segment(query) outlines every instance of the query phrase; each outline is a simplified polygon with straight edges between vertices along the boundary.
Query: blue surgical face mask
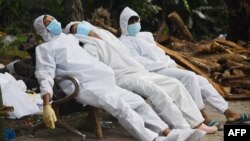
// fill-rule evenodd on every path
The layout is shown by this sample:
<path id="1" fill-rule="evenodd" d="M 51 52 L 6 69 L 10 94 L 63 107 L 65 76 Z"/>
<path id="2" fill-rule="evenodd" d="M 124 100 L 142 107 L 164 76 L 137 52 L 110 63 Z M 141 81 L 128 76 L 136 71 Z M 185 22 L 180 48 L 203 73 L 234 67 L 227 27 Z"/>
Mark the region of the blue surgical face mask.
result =
<path id="1" fill-rule="evenodd" d="M 79 34 L 87 36 L 89 34 L 90 30 L 90 26 L 86 24 L 82 23 L 80 23 L 77 25 L 77 29 L 76 34 Z"/>
<path id="2" fill-rule="evenodd" d="M 141 29 L 141 24 L 138 22 L 136 22 L 136 23 L 128 25 L 127 31 L 128 29 L 128 35 L 131 36 L 135 36 Z"/>
<path id="3" fill-rule="evenodd" d="M 47 29 L 51 34 L 55 35 L 59 35 L 62 31 L 61 27 L 61 23 L 56 20 L 57 19 L 53 19 L 49 24 L 47 27 Z"/>

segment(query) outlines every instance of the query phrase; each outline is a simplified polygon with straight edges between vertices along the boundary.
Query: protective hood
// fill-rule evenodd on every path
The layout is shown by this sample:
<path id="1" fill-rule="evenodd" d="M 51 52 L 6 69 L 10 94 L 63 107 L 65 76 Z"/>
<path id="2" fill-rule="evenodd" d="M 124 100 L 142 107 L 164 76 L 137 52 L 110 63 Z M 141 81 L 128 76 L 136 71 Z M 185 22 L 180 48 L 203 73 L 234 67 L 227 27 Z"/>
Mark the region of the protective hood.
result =
<path id="1" fill-rule="evenodd" d="M 54 35 L 49 32 L 46 28 L 43 22 L 44 17 L 45 15 L 43 15 L 39 16 L 39 17 L 35 19 L 34 23 L 34 27 L 36 31 L 36 34 L 42 37 L 45 42 L 51 41 L 52 40 L 58 37 L 60 34 L 58 35 Z M 56 19 L 53 17 L 52 15 L 53 19 Z M 47 16 L 51 16 L 49 15 L 47 15 Z"/>
<path id="2" fill-rule="evenodd" d="M 72 25 L 80 23 L 80 21 L 73 21 L 68 24 L 67 25 L 64 30 L 65 35 L 66 34 L 69 34 L 70 33 L 70 29 Z M 83 22 L 84 22 L 84 23 L 89 25 L 91 30 L 94 30 L 95 28 L 93 25 L 86 21 L 81 21 Z"/>
<path id="3" fill-rule="evenodd" d="M 65 35 L 66 34 L 69 34 L 70 33 L 70 29 L 72 25 L 80 23 L 80 21 L 72 21 L 74 22 L 69 22 L 71 23 L 67 24 L 64 30 Z"/>
<path id="4" fill-rule="evenodd" d="M 120 16 L 120 22 L 119 20 L 120 24 L 120 27 L 122 31 L 122 35 L 128 35 L 128 31 L 127 30 L 129 18 L 133 16 L 138 16 L 139 18 L 139 15 L 134 11 L 128 7 L 125 7 Z"/>

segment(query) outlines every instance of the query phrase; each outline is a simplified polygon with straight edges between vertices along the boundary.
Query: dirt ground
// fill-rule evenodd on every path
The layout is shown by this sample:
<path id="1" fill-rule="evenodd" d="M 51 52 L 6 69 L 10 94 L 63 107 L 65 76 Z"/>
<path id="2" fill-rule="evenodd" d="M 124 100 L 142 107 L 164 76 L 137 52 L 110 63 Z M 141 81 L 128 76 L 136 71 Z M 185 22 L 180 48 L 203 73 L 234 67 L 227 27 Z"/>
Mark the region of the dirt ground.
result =
<path id="1" fill-rule="evenodd" d="M 19 125 L 19 129 L 16 129 L 18 136 L 17 138 L 13 139 L 13 141 L 41 141 L 45 140 L 50 141 L 81 141 L 81 138 L 68 132 L 61 129 L 56 128 L 55 130 L 51 130 L 47 129 L 37 131 L 35 137 L 29 137 L 27 129 L 25 132 L 24 128 L 20 128 L 20 126 Z M 121 127 L 119 126 L 115 120 L 107 118 L 104 119 L 106 120 L 101 120 L 102 126 L 103 124 L 104 139 L 101 140 L 103 141 L 137 141 Z M 82 120 L 77 116 L 74 115 L 67 118 L 74 122 L 70 122 L 73 126 L 79 128 L 80 131 L 86 135 L 86 141 L 101 141 L 97 139 L 96 139 L 95 135 L 93 131 L 93 130 L 88 127 L 88 124 L 81 122 Z M 229 105 L 234 111 L 238 111 L 240 113 L 246 113 L 250 114 L 250 101 L 229 101 Z M 215 134 L 208 134 L 204 136 L 201 141 L 223 141 L 223 131 L 219 131 Z M 224 121 L 226 120 L 222 114 L 220 114 L 215 110 L 209 106 L 206 106 L 206 110 L 209 115 L 215 119 L 219 121 Z M 25 122 L 20 120 L 16 122 L 14 119 L 15 125 L 25 124 Z M 10 123 L 14 121 L 10 120 L 7 120 L 6 122 L 8 126 L 12 125 L 7 123 Z"/>

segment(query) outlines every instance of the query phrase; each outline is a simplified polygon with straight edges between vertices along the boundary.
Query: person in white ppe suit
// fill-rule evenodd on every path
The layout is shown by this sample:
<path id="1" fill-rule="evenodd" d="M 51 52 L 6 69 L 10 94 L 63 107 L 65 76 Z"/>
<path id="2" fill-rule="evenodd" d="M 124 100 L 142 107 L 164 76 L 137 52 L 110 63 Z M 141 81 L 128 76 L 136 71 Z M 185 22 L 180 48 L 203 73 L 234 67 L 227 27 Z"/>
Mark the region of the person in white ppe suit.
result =
<path id="1" fill-rule="evenodd" d="M 79 41 L 72 35 L 66 35 L 62 32 L 61 25 L 54 17 L 47 15 L 42 15 L 35 19 L 34 26 L 36 33 L 42 37 L 45 42 L 36 47 L 36 69 L 35 74 L 40 85 L 40 89 L 44 104 L 43 111 L 43 117 L 46 125 L 50 128 L 55 128 L 54 124 L 57 120 L 54 111 L 51 107 L 50 102 L 49 102 L 53 94 L 52 88 L 54 84 L 53 78 L 60 76 L 71 76 L 77 78 L 79 81 L 80 86 L 79 95 L 75 98 L 78 102 L 103 109 L 118 119 L 118 122 L 129 132 L 139 140 L 144 141 L 177 141 L 181 141 L 188 140 L 186 141 L 199 140 L 205 133 L 198 130 L 189 129 L 181 130 L 174 130 L 170 131 L 167 124 L 162 121 L 148 104 L 139 96 L 116 86 L 114 73 L 111 68 L 93 58 L 84 50 L 79 45 Z M 60 85 L 63 90 L 67 93 L 71 91 L 73 86 L 67 82 L 63 81 Z"/>
<path id="2" fill-rule="evenodd" d="M 207 114 L 203 110 L 205 106 L 204 101 L 211 105 L 211 106 L 215 108 L 226 116 L 228 123 L 242 119 L 246 120 L 250 118 L 245 115 L 239 116 L 241 115 L 229 109 L 228 104 L 224 99 L 208 81 L 207 79 L 190 71 L 177 68 L 176 62 L 169 57 L 170 56 L 165 55 L 165 52 L 157 46 L 154 40 L 152 33 L 148 32 L 140 32 L 141 26 L 139 20 L 139 15 L 134 11 L 128 7 L 125 7 L 120 16 L 120 27 L 122 31 L 122 35 L 121 35 L 120 39 L 129 50 L 134 59 L 141 63 L 148 71 L 153 72 L 166 76 L 175 78 L 179 80 L 184 85 L 191 95 L 202 113 L 205 119 L 204 123 L 210 126 L 218 124 L 215 120 L 211 120 Z"/>
<path id="3" fill-rule="evenodd" d="M 215 133 L 218 129 L 215 127 L 209 127 L 203 124 L 202 123 L 204 119 L 201 114 L 199 110 L 188 92 L 182 85 L 178 80 L 148 72 L 139 63 L 130 56 L 129 52 L 118 39 L 114 35 L 107 31 L 103 29 L 98 28 L 85 21 L 81 22 L 72 22 L 67 25 L 65 29 L 65 33 L 75 33 L 76 37 L 78 37 L 79 41 L 84 44 L 82 47 L 98 60 L 103 62 L 109 66 L 113 69 L 115 73 L 116 81 L 117 85 L 121 87 L 136 93 L 147 99 L 153 108 L 159 116 L 173 128 L 177 128 L 181 129 L 186 128 L 195 128 L 200 129 L 209 133 Z"/>

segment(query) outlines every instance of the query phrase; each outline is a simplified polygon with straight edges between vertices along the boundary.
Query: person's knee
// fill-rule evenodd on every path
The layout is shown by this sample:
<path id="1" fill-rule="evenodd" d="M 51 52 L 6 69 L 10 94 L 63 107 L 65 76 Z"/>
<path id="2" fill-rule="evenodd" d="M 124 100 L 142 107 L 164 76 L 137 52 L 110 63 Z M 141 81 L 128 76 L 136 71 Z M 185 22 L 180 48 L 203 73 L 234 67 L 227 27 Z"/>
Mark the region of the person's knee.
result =
<path id="1" fill-rule="evenodd" d="M 191 81 L 199 81 L 197 79 L 197 75 L 194 73 L 189 71 L 187 72 L 185 77 L 186 77 Z"/>
<path id="2" fill-rule="evenodd" d="M 182 87 L 183 85 L 180 80 L 173 78 L 171 78 L 172 83 L 179 87 Z"/>
<path id="3" fill-rule="evenodd" d="M 117 95 L 115 94 L 109 94 L 111 95 L 106 95 L 99 99 L 99 102 L 100 106 L 104 108 L 107 112 L 112 114 L 113 116 L 121 118 L 124 117 L 126 117 L 131 107 L 123 100 Z"/>
<path id="4" fill-rule="evenodd" d="M 135 102 L 136 100 L 136 103 L 140 104 L 144 104 L 145 102 L 144 98 L 143 98 L 140 96 L 136 94 L 133 94 L 132 97 L 134 100 Z"/>

